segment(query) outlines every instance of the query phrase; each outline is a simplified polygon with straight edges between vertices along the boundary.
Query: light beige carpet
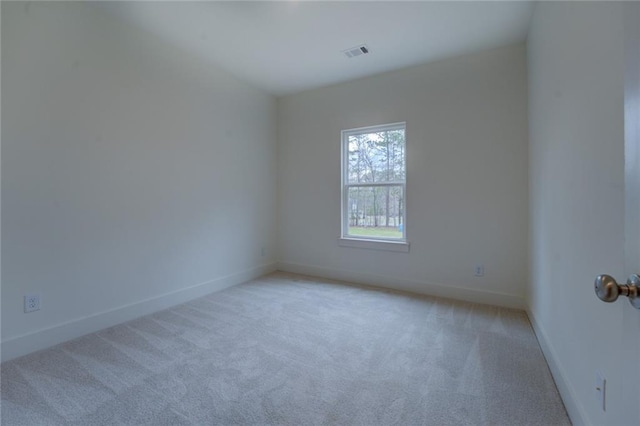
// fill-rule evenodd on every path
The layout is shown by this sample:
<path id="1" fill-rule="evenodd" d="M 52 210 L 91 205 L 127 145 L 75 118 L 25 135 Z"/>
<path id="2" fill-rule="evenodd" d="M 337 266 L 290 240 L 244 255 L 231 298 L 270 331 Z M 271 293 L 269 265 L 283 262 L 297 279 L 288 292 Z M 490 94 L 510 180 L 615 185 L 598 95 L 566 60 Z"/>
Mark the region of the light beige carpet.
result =
<path id="1" fill-rule="evenodd" d="M 359 425 L 564 425 L 570 424 L 526 315 L 519 311 L 350 286 L 326 280 L 277 273 L 193 301 L 186 304 L 95 333 L 1 365 L 2 425 L 77 425 L 142 424 L 146 425 L 275 424 L 302 425 L 328 424 Z"/>

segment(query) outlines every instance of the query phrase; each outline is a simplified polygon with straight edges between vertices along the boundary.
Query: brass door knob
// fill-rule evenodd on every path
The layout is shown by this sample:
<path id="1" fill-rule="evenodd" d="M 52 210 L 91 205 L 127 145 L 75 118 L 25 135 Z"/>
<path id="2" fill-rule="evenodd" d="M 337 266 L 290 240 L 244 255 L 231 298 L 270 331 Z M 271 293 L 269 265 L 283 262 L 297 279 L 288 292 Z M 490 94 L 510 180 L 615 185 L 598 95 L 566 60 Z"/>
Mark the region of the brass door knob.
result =
<path id="1" fill-rule="evenodd" d="M 604 274 L 597 276 L 594 285 L 595 293 L 599 299 L 605 302 L 613 302 L 617 300 L 620 295 L 628 297 L 630 302 L 635 308 L 640 309 L 640 276 L 637 274 L 632 274 L 627 281 L 627 283 L 622 285 L 618 284 L 612 276 Z"/>

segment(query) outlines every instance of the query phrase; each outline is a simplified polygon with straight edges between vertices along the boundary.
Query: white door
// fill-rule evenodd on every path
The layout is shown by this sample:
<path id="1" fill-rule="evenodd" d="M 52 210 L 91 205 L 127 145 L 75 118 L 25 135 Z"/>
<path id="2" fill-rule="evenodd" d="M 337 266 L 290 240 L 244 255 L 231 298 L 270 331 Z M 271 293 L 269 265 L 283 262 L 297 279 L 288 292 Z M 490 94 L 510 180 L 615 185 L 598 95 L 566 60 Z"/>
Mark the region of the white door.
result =
<path id="1" fill-rule="evenodd" d="M 640 3 L 633 2 L 625 6 L 625 49 L 626 55 L 625 78 L 625 232 L 625 263 L 626 275 L 640 274 Z M 623 313 L 623 357 L 620 361 L 624 372 L 623 377 L 624 407 L 630 408 L 625 414 L 625 424 L 640 426 L 640 309 L 635 309 L 626 299 L 621 302 Z"/>

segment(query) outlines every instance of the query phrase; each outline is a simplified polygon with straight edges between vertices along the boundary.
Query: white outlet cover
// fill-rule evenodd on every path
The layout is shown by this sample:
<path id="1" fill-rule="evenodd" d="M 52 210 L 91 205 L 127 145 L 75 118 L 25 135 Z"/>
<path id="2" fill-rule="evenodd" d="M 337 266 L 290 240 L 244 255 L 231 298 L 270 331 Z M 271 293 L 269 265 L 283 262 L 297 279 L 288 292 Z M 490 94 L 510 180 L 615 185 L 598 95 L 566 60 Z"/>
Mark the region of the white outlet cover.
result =
<path id="1" fill-rule="evenodd" d="M 40 295 L 38 294 L 30 294 L 24 296 L 24 312 L 26 313 L 33 312 L 39 310 L 40 310 L 41 305 L 40 304 Z"/>

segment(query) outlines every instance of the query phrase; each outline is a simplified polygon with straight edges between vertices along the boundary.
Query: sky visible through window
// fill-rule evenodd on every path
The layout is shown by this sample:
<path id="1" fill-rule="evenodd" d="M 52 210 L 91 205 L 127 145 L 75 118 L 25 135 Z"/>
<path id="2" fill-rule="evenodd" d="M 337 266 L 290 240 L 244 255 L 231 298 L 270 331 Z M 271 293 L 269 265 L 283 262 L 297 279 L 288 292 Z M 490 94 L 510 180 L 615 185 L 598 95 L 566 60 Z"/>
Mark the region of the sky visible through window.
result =
<path id="1" fill-rule="evenodd" d="M 404 183 L 406 178 L 405 161 L 405 129 L 398 129 L 351 134 L 347 138 L 347 165 L 346 177 L 348 189 L 347 200 L 348 235 L 362 237 L 397 239 L 403 239 L 404 201 Z"/>

